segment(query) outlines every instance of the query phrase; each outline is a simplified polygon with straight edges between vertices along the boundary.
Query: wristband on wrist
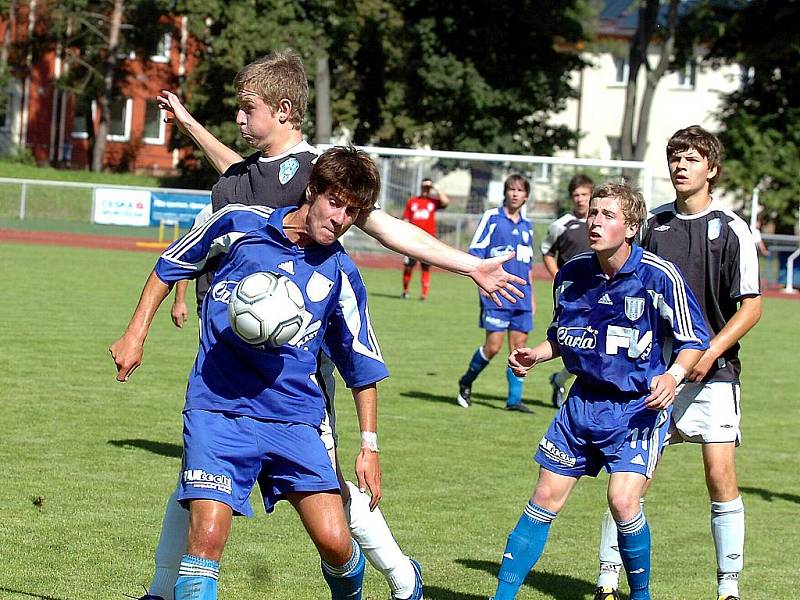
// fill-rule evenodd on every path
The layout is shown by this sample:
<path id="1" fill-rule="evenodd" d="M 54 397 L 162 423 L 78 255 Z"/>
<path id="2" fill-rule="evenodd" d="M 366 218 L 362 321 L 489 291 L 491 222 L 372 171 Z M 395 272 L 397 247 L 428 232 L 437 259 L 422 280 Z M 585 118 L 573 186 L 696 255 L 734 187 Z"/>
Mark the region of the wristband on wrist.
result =
<path id="1" fill-rule="evenodd" d="M 686 374 L 686 370 L 679 364 L 675 363 L 665 372 L 670 375 L 674 378 L 676 382 L 676 386 L 681 384 L 684 379 Z"/>
<path id="2" fill-rule="evenodd" d="M 367 449 L 374 452 L 379 452 L 379 448 L 377 442 L 377 432 L 369 432 L 361 431 L 361 449 Z"/>

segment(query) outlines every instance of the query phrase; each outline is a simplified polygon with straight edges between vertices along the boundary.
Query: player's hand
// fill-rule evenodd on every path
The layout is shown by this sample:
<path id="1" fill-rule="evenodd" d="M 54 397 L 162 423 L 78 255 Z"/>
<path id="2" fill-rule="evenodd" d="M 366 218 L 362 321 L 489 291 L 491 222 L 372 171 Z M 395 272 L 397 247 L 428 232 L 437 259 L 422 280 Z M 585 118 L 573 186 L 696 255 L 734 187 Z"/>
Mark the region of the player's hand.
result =
<path id="1" fill-rule="evenodd" d="M 483 260 L 469 275 L 480 289 L 484 291 L 498 306 L 502 306 L 499 296 L 503 297 L 512 303 L 516 303 L 516 297 L 524 297 L 524 293 L 514 285 L 524 286 L 527 282 L 523 279 L 504 271 L 503 264 L 515 256 L 511 254 L 507 255 Z"/>
<path id="2" fill-rule="evenodd" d="M 523 347 L 515 350 L 508 356 L 508 366 L 517 377 L 525 377 L 530 369 L 534 367 L 537 362 L 533 353 L 533 349 Z"/>
<path id="3" fill-rule="evenodd" d="M 167 123 L 173 123 L 178 126 L 181 131 L 186 133 L 188 125 L 195 120 L 185 107 L 177 95 L 167 90 L 162 90 L 161 95 L 157 96 L 158 107 L 166 111 L 168 116 L 163 120 Z"/>
<path id="4" fill-rule="evenodd" d="M 645 406 L 650 409 L 657 410 L 668 408 L 674 401 L 676 393 L 677 383 L 674 377 L 668 373 L 657 376 L 652 379 L 650 387 L 651 393 L 645 400 Z"/>
<path id="5" fill-rule="evenodd" d="M 177 302 L 177 301 L 173 303 L 171 310 L 171 318 L 173 323 L 176 327 L 181 328 L 188 320 L 188 311 L 185 302 Z"/>
<path id="6" fill-rule="evenodd" d="M 368 488 L 371 496 L 370 510 L 374 510 L 378 505 L 381 499 L 381 471 L 378 452 L 370 450 L 366 448 L 362 448 L 356 458 L 355 465 L 355 472 L 359 489 L 364 493 Z"/>
<path id="7" fill-rule="evenodd" d="M 713 366 L 716 359 L 709 351 L 703 353 L 700 359 L 686 376 L 686 380 L 693 382 L 701 382 L 706 376 L 709 371 Z"/>
<path id="8" fill-rule="evenodd" d="M 143 353 L 143 344 L 124 334 L 120 339 L 115 342 L 109 347 L 109 351 L 115 363 L 117 370 L 116 380 L 122 382 L 126 382 L 132 374 L 141 364 Z"/>

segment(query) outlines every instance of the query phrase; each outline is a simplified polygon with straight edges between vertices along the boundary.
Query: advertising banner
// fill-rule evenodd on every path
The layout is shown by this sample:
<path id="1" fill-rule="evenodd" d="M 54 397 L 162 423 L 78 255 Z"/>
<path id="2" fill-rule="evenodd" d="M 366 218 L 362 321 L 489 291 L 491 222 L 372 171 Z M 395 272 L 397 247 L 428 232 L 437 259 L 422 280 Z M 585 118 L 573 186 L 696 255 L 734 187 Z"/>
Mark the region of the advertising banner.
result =
<path id="1" fill-rule="evenodd" d="M 161 224 L 178 224 L 185 227 L 191 226 L 195 217 L 205 205 L 211 201 L 210 193 L 199 191 L 195 194 L 169 193 L 153 191 L 150 215 L 150 224 L 154 226 Z"/>
<path id="2" fill-rule="evenodd" d="M 151 192 L 144 190 L 131 190 L 107 188 L 96 188 L 94 195 L 92 218 L 93 222 L 101 224 L 144 226 L 150 225 L 150 218 Z"/>

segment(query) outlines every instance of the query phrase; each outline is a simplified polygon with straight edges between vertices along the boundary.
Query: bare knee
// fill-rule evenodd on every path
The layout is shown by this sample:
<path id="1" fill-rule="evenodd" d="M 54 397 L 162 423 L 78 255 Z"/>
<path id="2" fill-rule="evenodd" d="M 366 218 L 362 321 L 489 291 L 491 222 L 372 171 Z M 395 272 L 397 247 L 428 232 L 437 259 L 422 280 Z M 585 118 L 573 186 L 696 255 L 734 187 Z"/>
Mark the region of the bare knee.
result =
<path id="1" fill-rule="evenodd" d="M 333 528 L 324 534 L 318 541 L 317 546 L 321 559 L 328 564 L 335 566 L 345 565 L 352 556 L 352 539 L 348 530 L 336 528 Z"/>
<path id="2" fill-rule="evenodd" d="M 629 521 L 635 517 L 641 510 L 640 496 L 636 494 L 609 491 L 608 500 L 610 510 L 614 519 L 618 522 L 622 522 Z"/>
<path id="3" fill-rule="evenodd" d="M 537 486 L 531 499 L 534 504 L 554 513 L 558 513 L 564 506 L 567 496 L 564 492 L 546 483 L 540 481 Z"/>
<path id="4" fill-rule="evenodd" d="M 483 351 L 486 359 L 490 360 L 499 353 L 502 347 L 502 338 L 498 339 L 500 340 L 488 339 L 483 347 Z"/>
<path id="5" fill-rule="evenodd" d="M 716 464 L 707 466 L 706 475 L 706 482 L 710 498 L 714 501 L 727 501 L 736 498 L 739 494 L 735 470 L 733 464 Z"/>
<path id="6" fill-rule="evenodd" d="M 221 557 L 230 532 L 231 514 L 229 507 L 223 505 L 224 509 L 215 511 L 201 510 L 195 510 L 193 506 L 190 512 L 190 524 L 187 545 L 187 552 L 198 557 L 219 561 Z"/>

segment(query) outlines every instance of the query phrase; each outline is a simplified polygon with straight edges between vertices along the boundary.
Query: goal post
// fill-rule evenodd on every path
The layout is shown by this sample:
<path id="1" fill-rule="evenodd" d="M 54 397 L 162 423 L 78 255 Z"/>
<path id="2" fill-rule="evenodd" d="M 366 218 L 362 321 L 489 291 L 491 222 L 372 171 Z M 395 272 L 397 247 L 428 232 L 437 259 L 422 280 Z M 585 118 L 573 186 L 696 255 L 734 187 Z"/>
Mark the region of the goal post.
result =
<path id="1" fill-rule="evenodd" d="M 611 181 L 628 180 L 643 193 L 648 209 L 652 206 L 653 190 L 653 174 L 650 166 L 644 162 L 563 157 L 481 153 L 435 150 L 386 148 L 374 146 L 359 146 L 376 159 L 381 177 L 380 206 L 395 216 L 401 216 L 407 199 L 419 193 L 422 179 L 432 179 L 435 186 L 449 197 L 450 203 L 446 210 L 437 212 L 437 235 L 444 242 L 461 249 L 467 248 L 483 212 L 489 208 L 499 206 L 503 199 L 503 183 L 507 176 L 517 172 L 527 177 L 531 184 L 531 192 L 525 215 L 534 221 L 537 245 L 549 222 L 570 208 L 571 204 L 567 188 L 570 179 L 580 172 L 594 179 L 595 185 Z M 353 250 L 378 251 L 381 246 L 359 231 L 348 232 L 346 245 Z M 319 145 L 323 150 L 331 145 Z"/>

